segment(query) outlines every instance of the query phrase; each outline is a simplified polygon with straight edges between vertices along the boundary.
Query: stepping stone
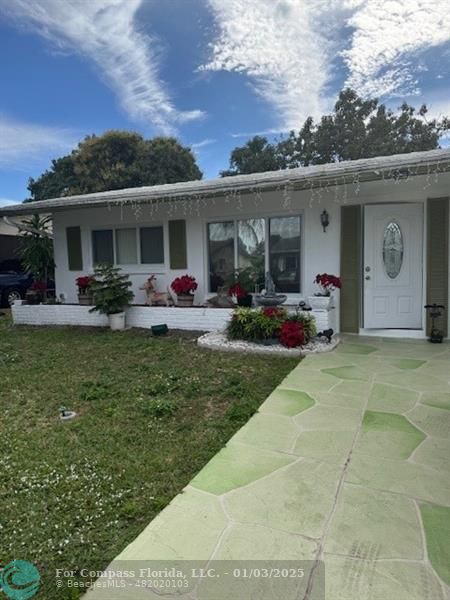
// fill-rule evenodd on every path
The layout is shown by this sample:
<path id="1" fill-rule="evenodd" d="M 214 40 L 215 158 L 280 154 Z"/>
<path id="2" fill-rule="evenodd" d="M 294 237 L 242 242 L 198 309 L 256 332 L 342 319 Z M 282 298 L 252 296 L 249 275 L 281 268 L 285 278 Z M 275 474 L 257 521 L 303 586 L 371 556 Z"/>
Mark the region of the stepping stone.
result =
<path id="1" fill-rule="evenodd" d="M 239 430 L 231 440 L 264 449 L 285 452 L 290 452 L 298 435 L 298 429 L 293 422 L 292 418 L 280 415 L 265 413 L 256 413 L 250 420 L 250 421 Z"/>
<path id="2" fill-rule="evenodd" d="M 360 368 L 353 365 L 339 367 L 322 369 L 323 373 L 330 375 L 343 380 L 350 380 L 369 381 L 369 375 Z"/>
<path id="3" fill-rule="evenodd" d="M 344 483 L 325 543 L 325 552 L 349 556 L 365 560 L 373 560 L 389 558 L 401 558 L 413 560 L 421 560 L 423 553 L 421 531 L 416 508 L 413 500 L 395 494 L 391 494 Z"/>
<path id="4" fill-rule="evenodd" d="M 380 460 L 379 457 L 360 454 L 353 454 L 345 479 L 346 482 L 389 492 L 399 493 L 423 500 L 445 505 L 450 504 L 450 474 L 444 470 L 440 472 L 430 467 L 403 460 Z M 417 451 L 421 450 L 422 446 Z M 428 440 L 423 443 L 426 444 Z"/>
<path id="5" fill-rule="evenodd" d="M 449 543 L 450 537 L 450 508 L 446 507 L 424 504 L 420 506 L 420 510 L 425 531 L 428 556 L 431 563 L 438 574 L 445 583 L 450 586 L 450 547 Z"/>
<path id="6" fill-rule="evenodd" d="M 408 419 L 418 427 L 432 437 L 448 439 L 450 436 L 450 411 L 447 410 L 424 405 L 419 405 L 408 412 Z"/>
<path id="7" fill-rule="evenodd" d="M 313 586 L 313 594 L 311 598 L 315 600 L 322 600 L 326 598 L 330 600 L 446 600 L 438 579 L 431 568 L 421 563 L 412 563 L 397 561 L 387 561 L 377 562 L 373 560 L 366 561 L 342 557 L 337 557 L 327 554 L 324 556 L 326 577 L 326 595 L 321 591 L 322 584 L 319 580 L 317 591 Z"/>
<path id="8" fill-rule="evenodd" d="M 401 388 L 378 383 L 374 383 L 369 397 L 368 408 L 384 412 L 403 413 L 414 407 L 419 397 L 419 393 Z"/>
<path id="9" fill-rule="evenodd" d="M 450 393 L 443 392 L 441 393 L 437 392 L 435 393 L 424 393 L 421 399 L 421 403 L 435 408 L 439 408 L 445 410 L 450 410 Z"/>
<path id="10" fill-rule="evenodd" d="M 198 474 L 191 482 L 190 486 L 218 495 L 225 493 L 259 479 L 294 461 L 294 457 L 253 447 L 231 442 L 228 446 L 221 450 Z"/>
<path id="11" fill-rule="evenodd" d="M 425 439 L 426 435 L 421 431 L 412 425 L 410 421 L 401 415 L 391 413 L 370 411 L 366 411 L 364 417 L 360 434 L 354 448 L 354 453 L 363 453 L 379 457 L 398 459 L 404 459 L 408 458 L 418 445 Z"/>
<path id="12" fill-rule="evenodd" d="M 315 401 L 311 396 L 305 392 L 283 388 L 279 387 L 270 395 L 260 408 L 260 412 L 275 413 L 287 416 L 294 416 L 307 409 L 315 405 Z"/>
<path id="13" fill-rule="evenodd" d="M 378 348 L 374 346 L 364 344 L 348 343 L 341 343 L 337 348 L 337 353 L 352 354 L 369 355 L 378 350 Z"/>
<path id="14" fill-rule="evenodd" d="M 338 464 L 321 463 L 303 459 L 243 488 L 236 489 L 223 497 L 227 513 L 233 519 L 242 523 L 263 525 L 271 528 L 316 538 L 322 535 L 326 522 L 334 503 L 334 498 L 342 469 Z"/>

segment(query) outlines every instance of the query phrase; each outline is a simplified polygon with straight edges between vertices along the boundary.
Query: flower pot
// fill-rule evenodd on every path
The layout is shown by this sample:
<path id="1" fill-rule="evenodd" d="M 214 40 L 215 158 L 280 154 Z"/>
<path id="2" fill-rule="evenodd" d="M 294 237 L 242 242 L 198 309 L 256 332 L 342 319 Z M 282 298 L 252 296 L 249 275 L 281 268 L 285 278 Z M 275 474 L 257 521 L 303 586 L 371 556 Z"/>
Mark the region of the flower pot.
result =
<path id="1" fill-rule="evenodd" d="M 116 313 L 108 315 L 110 327 L 112 331 L 124 330 L 125 328 L 125 312 L 119 312 L 121 313 Z"/>
<path id="2" fill-rule="evenodd" d="M 93 297 L 91 294 L 87 294 L 79 293 L 78 296 L 78 300 L 80 305 L 93 305 Z"/>
<path id="3" fill-rule="evenodd" d="M 43 299 L 43 295 L 39 292 L 31 291 L 27 291 L 26 294 L 26 300 L 28 304 L 33 305 L 37 305 L 41 303 Z"/>
<path id="4" fill-rule="evenodd" d="M 250 294 L 246 294 L 248 295 L 237 297 L 237 302 L 238 306 L 243 307 L 252 307 L 253 301 L 253 296 Z"/>
<path id="5" fill-rule="evenodd" d="M 182 307 L 191 307 L 193 306 L 194 296 L 193 294 L 181 294 L 177 295 L 177 306 Z"/>
<path id="6" fill-rule="evenodd" d="M 308 296 L 308 303 L 313 310 L 328 310 L 332 307 L 333 301 L 333 296 Z"/>

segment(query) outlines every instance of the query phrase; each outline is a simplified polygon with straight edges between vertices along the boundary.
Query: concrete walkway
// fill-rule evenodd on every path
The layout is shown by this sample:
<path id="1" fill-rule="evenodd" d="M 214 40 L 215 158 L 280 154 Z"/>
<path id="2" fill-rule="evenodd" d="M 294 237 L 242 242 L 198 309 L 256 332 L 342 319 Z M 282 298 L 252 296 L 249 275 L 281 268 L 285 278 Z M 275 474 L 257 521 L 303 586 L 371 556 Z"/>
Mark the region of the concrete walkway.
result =
<path id="1" fill-rule="evenodd" d="M 442 600 L 450 598 L 450 475 L 450 344 L 432 345 L 427 342 L 347 337 L 333 353 L 309 356 L 295 368 L 265 402 L 257 413 L 191 482 L 115 561 L 176 560 L 199 560 L 205 567 L 212 560 L 308 560 L 302 594 L 279 597 L 336 600 Z M 200 583 L 187 598 L 241 600 L 231 587 Z M 148 591 L 141 596 L 137 590 L 115 592 L 99 590 L 88 594 L 88 598 L 161 598 Z M 272 598 L 267 582 L 254 598 Z M 322 590 L 321 560 L 325 564 L 326 592 Z"/>

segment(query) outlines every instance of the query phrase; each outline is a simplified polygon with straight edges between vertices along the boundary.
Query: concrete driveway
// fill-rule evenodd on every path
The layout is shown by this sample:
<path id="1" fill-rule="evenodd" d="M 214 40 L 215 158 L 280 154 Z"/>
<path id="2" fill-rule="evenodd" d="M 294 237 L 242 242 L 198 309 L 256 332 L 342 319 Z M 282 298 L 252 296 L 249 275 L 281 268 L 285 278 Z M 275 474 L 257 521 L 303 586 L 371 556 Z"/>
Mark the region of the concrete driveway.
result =
<path id="1" fill-rule="evenodd" d="M 195 560 L 206 567 L 216 561 L 307 561 L 302 585 L 277 597 L 325 600 L 442 600 L 449 598 L 450 572 L 450 344 L 434 345 L 424 341 L 402 341 L 373 338 L 346 337 L 334 352 L 306 357 L 268 398 L 257 413 L 125 551 L 114 561 Z M 239 600 L 239 588 L 202 580 L 186 596 L 192 598 Z M 87 595 L 91 598 L 141 598 L 140 592 L 123 591 L 107 596 L 100 590 Z M 246 597 L 271 598 L 271 585 L 267 581 Z M 148 592 L 142 598 L 161 597 Z"/>

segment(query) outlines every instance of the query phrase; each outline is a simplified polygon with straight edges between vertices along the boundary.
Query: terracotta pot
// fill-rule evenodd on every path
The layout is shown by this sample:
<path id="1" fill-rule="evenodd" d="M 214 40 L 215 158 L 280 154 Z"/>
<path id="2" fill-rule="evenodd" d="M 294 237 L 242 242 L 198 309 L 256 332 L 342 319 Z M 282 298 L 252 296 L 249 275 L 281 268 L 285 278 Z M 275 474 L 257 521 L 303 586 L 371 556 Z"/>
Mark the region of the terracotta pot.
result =
<path id="1" fill-rule="evenodd" d="M 93 297 L 91 294 L 87 294 L 79 293 L 78 296 L 78 300 L 80 305 L 93 305 Z"/>
<path id="2" fill-rule="evenodd" d="M 177 306 L 180 307 L 191 307 L 193 306 L 194 296 L 193 294 L 179 294 L 177 297 Z"/>

